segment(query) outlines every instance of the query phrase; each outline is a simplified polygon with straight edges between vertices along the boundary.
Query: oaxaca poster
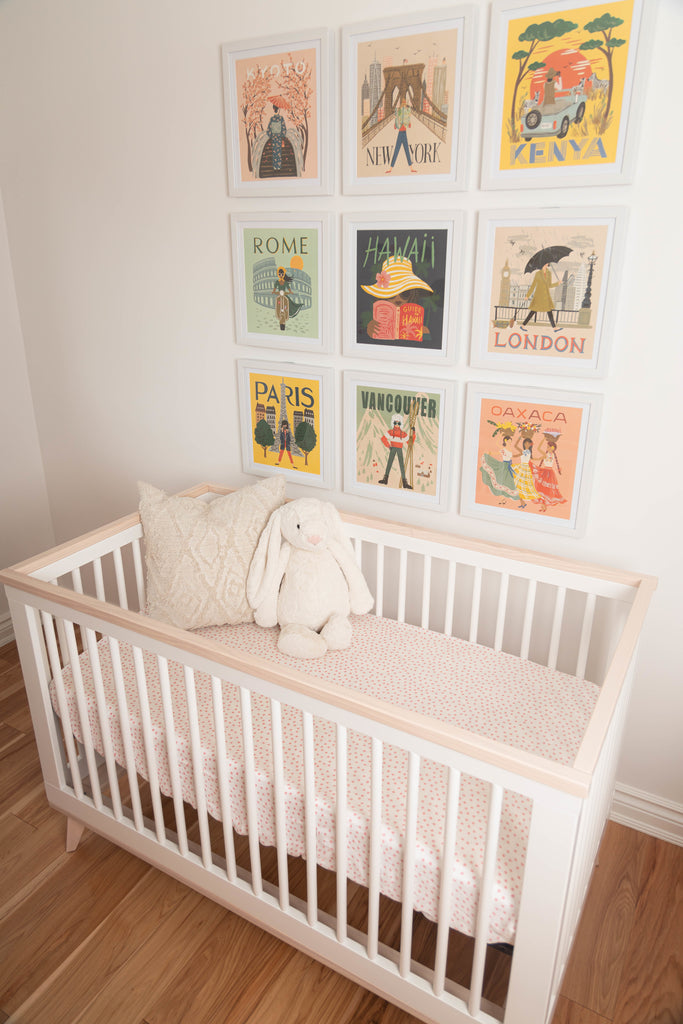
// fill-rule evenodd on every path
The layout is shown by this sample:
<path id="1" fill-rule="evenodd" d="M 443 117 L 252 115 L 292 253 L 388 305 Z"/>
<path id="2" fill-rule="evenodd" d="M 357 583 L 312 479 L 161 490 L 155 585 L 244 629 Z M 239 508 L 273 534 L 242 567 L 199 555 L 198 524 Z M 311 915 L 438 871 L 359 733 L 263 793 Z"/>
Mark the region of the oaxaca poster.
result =
<path id="1" fill-rule="evenodd" d="M 444 21 L 430 26 L 416 24 L 393 32 L 386 29 L 355 37 L 355 129 L 356 175 L 358 179 L 390 177 L 403 178 L 453 174 L 455 167 L 454 145 L 458 136 L 459 86 L 461 71 L 462 24 Z"/>
<path id="2" fill-rule="evenodd" d="M 548 372 L 570 372 L 596 363 L 604 319 L 606 291 L 612 252 L 613 221 L 526 220 L 516 219 L 507 223 L 490 223 L 487 244 L 488 261 L 484 272 L 487 291 L 477 339 L 480 349 L 480 365 L 498 363 L 514 369 L 536 368 L 544 361 Z"/>
<path id="3" fill-rule="evenodd" d="M 449 229 L 416 224 L 411 228 L 391 228 L 377 225 L 357 229 L 355 236 L 355 310 L 354 343 L 359 346 L 372 345 L 396 349 L 437 352 L 444 349 L 450 275 Z"/>
<path id="4" fill-rule="evenodd" d="M 546 4 L 532 10 L 521 6 L 509 9 L 504 17 L 503 44 L 495 59 L 503 63 L 495 68 L 502 97 L 499 131 L 499 169 L 532 171 L 617 165 L 628 115 L 638 23 L 634 16 L 635 0 L 616 0 L 602 4 Z"/>
<path id="5" fill-rule="evenodd" d="M 320 484 L 325 473 L 326 430 L 323 403 L 326 393 L 322 374 L 292 373 L 292 368 L 273 364 L 258 365 L 240 362 L 240 397 L 243 445 L 245 467 L 253 470 L 286 471 L 296 474 L 296 479 L 303 483 Z"/>
<path id="6" fill-rule="evenodd" d="M 318 339 L 321 335 L 319 300 L 319 228 L 303 224 L 298 226 L 286 227 L 265 220 L 261 225 L 245 224 L 241 227 L 241 248 L 238 254 L 242 267 L 241 281 L 244 292 L 238 299 L 244 306 L 246 333 L 251 336 L 269 337 L 273 344 L 286 344 L 288 339 Z"/>
<path id="7" fill-rule="evenodd" d="M 445 499 L 443 473 L 444 389 L 427 383 L 420 387 L 392 383 L 391 379 L 363 377 L 347 373 L 345 385 L 346 405 L 346 489 L 372 497 L 405 503 L 415 499 L 437 506 Z"/>
<path id="8" fill-rule="evenodd" d="M 514 524 L 559 532 L 576 532 L 579 509 L 585 506 L 589 475 L 587 468 L 589 429 L 594 436 L 600 397 L 537 389 L 489 388 L 471 384 L 468 389 L 463 478 L 463 512 Z"/>

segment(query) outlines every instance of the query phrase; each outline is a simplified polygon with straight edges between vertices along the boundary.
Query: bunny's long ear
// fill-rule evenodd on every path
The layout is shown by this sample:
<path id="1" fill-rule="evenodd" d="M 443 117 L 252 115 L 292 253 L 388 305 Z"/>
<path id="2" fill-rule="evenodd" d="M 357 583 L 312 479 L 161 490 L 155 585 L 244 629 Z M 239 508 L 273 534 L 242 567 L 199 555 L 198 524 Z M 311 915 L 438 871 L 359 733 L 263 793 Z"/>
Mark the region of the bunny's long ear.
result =
<path id="1" fill-rule="evenodd" d="M 277 594 L 282 574 L 280 554 L 281 542 L 281 508 L 277 508 L 271 515 L 261 534 L 258 544 L 253 556 L 247 579 L 247 600 L 253 609 L 257 609 L 269 600 L 273 601 Z"/>
<path id="2" fill-rule="evenodd" d="M 338 563 L 345 577 L 349 591 L 349 597 L 352 614 L 364 614 L 370 611 L 374 603 L 374 599 L 358 564 L 353 547 L 349 538 L 345 531 L 343 523 L 335 506 L 331 503 L 325 502 L 325 514 L 330 526 L 330 538 L 328 542 L 328 547 Z"/>

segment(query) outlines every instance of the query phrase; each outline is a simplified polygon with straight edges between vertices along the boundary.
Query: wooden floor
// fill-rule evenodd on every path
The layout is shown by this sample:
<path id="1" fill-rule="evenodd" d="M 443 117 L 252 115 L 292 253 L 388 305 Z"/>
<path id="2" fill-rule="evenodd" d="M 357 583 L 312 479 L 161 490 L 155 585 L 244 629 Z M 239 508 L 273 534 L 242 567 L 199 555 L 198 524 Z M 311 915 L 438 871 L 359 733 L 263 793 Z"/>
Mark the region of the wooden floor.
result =
<path id="1" fill-rule="evenodd" d="M 416 1020 L 95 835 L 86 833 L 76 853 L 64 852 L 65 819 L 47 806 L 15 646 L 0 647 L 0 1023 L 45 1024 L 370 1024 L 417 1024 Z M 608 827 L 553 1024 L 683 1024 L 683 849 L 612 823 Z"/>

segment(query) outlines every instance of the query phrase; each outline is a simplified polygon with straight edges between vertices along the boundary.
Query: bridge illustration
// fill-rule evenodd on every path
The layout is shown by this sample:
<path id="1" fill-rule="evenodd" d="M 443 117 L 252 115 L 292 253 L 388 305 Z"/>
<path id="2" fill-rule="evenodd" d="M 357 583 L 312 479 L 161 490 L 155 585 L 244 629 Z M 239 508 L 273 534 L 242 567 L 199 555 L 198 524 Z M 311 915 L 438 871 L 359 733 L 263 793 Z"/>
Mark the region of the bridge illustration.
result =
<path id="1" fill-rule="evenodd" d="M 424 81 L 425 63 L 415 63 L 383 68 L 384 87 L 373 109 L 361 124 L 362 143 L 365 147 L 386 124 L 388 118 L 393 116 L 398 107 L 405 105 L 409 107 L 413 115 L 441 140 L 446 139 L 448 117 L 427 93 Z M 378 116 L 383 106 L 382 115 Z M 429 109 L 425 110 L 425 103 Z"/>

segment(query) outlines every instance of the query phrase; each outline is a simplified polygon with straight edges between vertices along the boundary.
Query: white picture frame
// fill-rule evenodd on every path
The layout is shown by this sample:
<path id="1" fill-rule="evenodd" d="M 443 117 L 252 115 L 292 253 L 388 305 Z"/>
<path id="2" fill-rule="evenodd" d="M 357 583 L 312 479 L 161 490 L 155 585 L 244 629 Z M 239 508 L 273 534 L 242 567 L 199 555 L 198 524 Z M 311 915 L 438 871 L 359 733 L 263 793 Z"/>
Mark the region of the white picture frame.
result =
<path id="1" fill-rule="evenodd" d="M 422 213 L 345 214 L 343 220 L 344 244 L 344 287 L 343 350 L 345 355 L 395 362 L 415 362 L 421 365 L 450 363 L 454 360 L 461 320 L 460 297 L 462 286 L 465 216 L 463 211 L 449 211 L 448 216 L 426 211 Z"/>
<path id="2" fill-rule="evenodd" d="M 365 371 L 348 370 L 344 372 L 343 388 L 344 424 L 344 491 L 366 498 L 436 511 L 446 511 L 450 500 L 450 483 L 456 454 L 452 446 L 455 412 L 455 383 L 436 380 L 390 375 L 369 369 Z M 393 425 L 394 416 L 401 417 L 402 425 Z M 390 437 L 392 429 L 398 432 Z"/>
<path id="3" fill-rule="evenodd" d="M 470 364 L 479 368 L 574 377 L 603 377 L 607 374 L 625 243 L 628 210 L 622 207 L 553 208 L 480 211 L 478 215 L 477 256 L 471 341 Z"/>
<path id="4" fill-rule="evenodd" d="M 343 190 L 349 194 L 372 194 L 462 190 L 468 186 L 469 167 L 470 93 L 477 12 L 472 4 L 443 10 L 403 15 L 342 28 Z M 397 120 L 395 99 L 400 106 L 402 95 L 407 112 L 400 116 L 406 141 L 399 138 L 402 129 L 389 123 Z M 417 104 L 415 94 L 419 88 L 421 102 Z M 387 64 L 390 53 L 396 65 Z"/>
<path id="5" fill-rule="evenodd" d="M 335 430 L 335 381 L 333 368 L 327 367 L 314 367 L 294 362 L 241 359 L 237 363 L 242 461 L 245 472 L 260 475 L 282 474 L 288 482 L 332 489 L 336 482 L 333 435 Z M 288 421 L 289 438 L 283 436 L 283 419 Z M 269 427 L 261 432 L 261 420 Z M 301 429 L 305 431 L 304 436 L 298 435 Z"/>
<path id="6" fill-rule="evenodd" d="M 334 98 L 335 66 L 334 37 L 328 28 L 310 30 L 222 44 L 223 83 L 228 187 L 229 195 L 246 197 L 330 195 L 334 189 L 334 146 L 335 102 Z"/>
<path id="7" fill-rule="evenodd" d="M 329 213 L 297 214 L 274 214 L 260 212 L 231 213 L 232 258 L 233 266 L 235 337 L 239 344 L 283 350 L 326 353 L 332 352 L 334 338 L 334 317 L 337 292 L 333 284 L 334 223 Z"/>
<path id="8" fill-rule="evenodd" d="M 633 179 L 638 130 L 644 110 L 643 97 L 652 30 L 651 0 L 616 0 L 599 12 L 592 0 L 493 0 L 491 14 L 481 184 L 482 189 L 536 188 L 625 184 Z"/>
<path id="9" fill-rule="evenodd" d="M 460 514 L 507 525 L 570 536 L 580 536 L 585 529 L 602 403 L 602 395 L 534 387 L 473 383 L 467 385 Z"/>

